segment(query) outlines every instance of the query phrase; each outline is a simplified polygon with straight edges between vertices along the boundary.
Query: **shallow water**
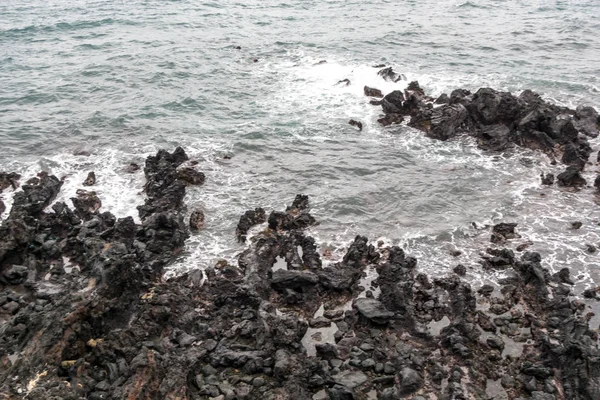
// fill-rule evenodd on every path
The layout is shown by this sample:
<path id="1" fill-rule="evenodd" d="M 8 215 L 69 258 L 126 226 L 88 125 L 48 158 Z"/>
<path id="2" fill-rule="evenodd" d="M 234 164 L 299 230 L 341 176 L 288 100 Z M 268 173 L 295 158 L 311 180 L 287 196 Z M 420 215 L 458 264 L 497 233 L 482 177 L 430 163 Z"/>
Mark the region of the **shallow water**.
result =
<path id="1" fill-rule="evenodd" d="M 523 150 L 503 155 L 482 153 L 469 138 L 437 143 L 408 128 L 383 129 L 375 122 L 380 109 L 369 104 L 361 89 L 367 84 L 387 92 L 407 85 L 384 82 L 371 65 L 385 63 L 419 83 L 433 96 L 460 87 L 472 89 L 485 86 L 516 92 L 529 88 L 562 105 L 600 104 L 600 70 L 599 3 L 592 0 L 554 1 L 373 1 L 229 1 L 214 2 L 168 1 L 32 1 L 13 1 L 0 6 L 0 168 L 32 175 L 42 169 L 67 177 L 60 200 L 72 198 L 90 170 L 96 171 L 103 208 L 120 216 L 137 215 L 135 206 L 143 202 L 143 173 L 126 174 L 123 168 L 162 147 L 185 146 L 207 176 L 206 185 L 188 191 L 187 204 L 205 209 L 206 229 L 191 238 L 186 254 L 173 268 L 173 272 L 213 265 L 218 258 L 233 259 L 241 248 L 233 237 L 237 220 L 244 211 L 258 206 L 281 210 L 298 193 L 310 194 L 314 216 L 322 223 L 310 231 L 336 258 L 357 233 L 400 246 L 419 258 L 419 267 L 444 274 L 460 261 L 469 267 L 469 277 L 480 284 L 496 277 L 478 269 L 476 253 L 488 245 L 489 230 L 473 228 L 505 220 L 518 222 L 522 237 L 512 247 L 529 240 L 544 257 L 545 265 L 556 270 L 568 265 L 575 269 L 579 291 L 599 278 L 598 255 L 585 253 L 585 243 L 600 244 L 598 207 L 591 187 L 576 193 L 540 186 L 539 171 L 559 171 L 544 156 Z M 363 121 L 362 133 L 346 123 L 351 118 Z M 578 231 L 568 229 L 574 219 L 585 223 Z M 598 166 L 590 166 L 586 178 L 594 180 Z M 456 248 L 464 253 L 456 258 L 449 253 Z M 350 86 L 335 83 L 348 78 Z M 91 156 L 73 154 L 88 150 Z M 10 204 L 10 192 L 3 197 Z"/>

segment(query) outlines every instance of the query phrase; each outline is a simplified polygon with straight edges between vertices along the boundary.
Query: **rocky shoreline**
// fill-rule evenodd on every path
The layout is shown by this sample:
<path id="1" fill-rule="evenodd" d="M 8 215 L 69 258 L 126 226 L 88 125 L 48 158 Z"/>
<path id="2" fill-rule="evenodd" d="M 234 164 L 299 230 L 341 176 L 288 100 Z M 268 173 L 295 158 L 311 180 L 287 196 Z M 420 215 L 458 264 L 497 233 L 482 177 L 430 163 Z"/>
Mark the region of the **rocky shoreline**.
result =
<path id="1" fill-rule="evenodd" d="M 542 267 L 539 253 L 509 250 L 502 245 L 516 237 L 515 224 L 498 224 L 490 231 L 490 244 L 480 261 L 482 271 L 506 271 L 496 287 L 486 285 L 475 291 L 463 277 L 466 269 L 459 265 L 434 277 L 418 272 L 418 261 L 398 247 L 387 247 L 358 235 L 341 261 L 324 268 L 315 240 L 305 230 L 318 222 L 310 213 L 308 196 L 298 195 L 286 210 L 268 212 L 259 207 L 242 215 L 234 236 L 247 246 L 236 265 L 224 262 L 165 281 L 163 269 L 180 255 L 191 230 L 203 229 L 204 216 L 198 211 L 184 222 L 186 186 L 203 184 L 205 177 L 180 147 L 172 153 L 161 150 L 144 164 L 146 202 L 138 207 L 141 224 L 102 211 L 101 200 L 92 190 L 95 177 L 88 178 L 72 202 L 74 207 L 53 200 L 61 189 L 61 180 L 44 172 L 28 180 L 16 191 L 9 215 L 0 228 L 0 398 L 59 399 L 515 399 L 558 400 L 600 398 L 600 356 L 597 327 L 589 327 L 591 316 L 584 302 L 573 295 L 569 269 L 553 274 Z M 538 149 L 566 164 L 574 179 L 558 176 L 559 185 L 576 186 L 578 172 L 586 166 L 592 150 L 586 138 L 597 135 L 598 116 L 587 109 L 570 110 L 550 105 L 528 90 L 518 97 L 484 88 L 473 95 L 459 90 L 433 101 L 414 83 L 404 92 L 392 92 L 381 99 L 386 121 L 399 121 L 410 116 L 409 124 L 442 141 L 462 133 L 476 136 L 483 147 L 500 151 L 513 144 Z M 19 186 L 20 175 L 0 173 L 0 189 Z M 598 291 L 590 290 L 585 296 L 598 298 Z"/>
<path id="2" fill-rule="evenodd" d="M 556 177 L 557 185 L 576 188 L 587 185 L 587 181 L 580 174 L 589 163 L 592 150 L 588 138 L 597 138 L 600 133 L 600 116 L 594 108 L 587 106 L 579 106 L 575 110 L 555 105 L 544 100 L 535 92 L 526 89 L 518 97 L 509 92 L 502 92 L 489 88 L 482 88 L 474 93 L 464 89 L 455 89 L 450 95 L 442 94 L 437 98 L 427 97 L 417 81 L 409 82 L 405 90 L 395 90 L 384 96 L 380 89 L 364 86 L 364 94 L 372 98 L 371 105 L 381 105 L 384 114 L 377 120 L 383 127 L 405 123 L 409 126 L 422 131 L 430 138 L 444 141 L 462 135 L 473 136 L 481 149 L 495 152 L 508 150 L 515 145 L 543 152 L 556 164 L 558 159 L 567 169 Z M 405 78 L 388 67 L 377 72 L 384 79 L 395 82 Z M 555 182 L 555 177 L 550 174 L 542 176 L 543 184 L 550 185 Z M 594 181 L 594 186 L 600 189 L 600 176 Z"/>

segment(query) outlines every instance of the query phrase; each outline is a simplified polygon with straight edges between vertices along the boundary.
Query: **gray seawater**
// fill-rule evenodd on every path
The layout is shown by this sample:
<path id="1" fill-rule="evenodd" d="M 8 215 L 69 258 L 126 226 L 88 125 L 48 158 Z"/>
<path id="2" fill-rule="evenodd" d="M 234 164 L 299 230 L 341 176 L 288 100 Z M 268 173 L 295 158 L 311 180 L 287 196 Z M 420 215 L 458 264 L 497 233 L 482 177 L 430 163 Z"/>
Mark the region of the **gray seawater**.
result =
<path id="1" fill-rule="evenodd" d="M 484 153 L 468 138 L 443 143 L 432 141 L 406 127 L 383 129 L 376 122 L 379 111 L 361 92 L 365 84 L 388 92 L 405 86 L 381 81 L 372 65 L 386 63 L 422 85 L 433 96 L 460 87 L 471 89 L 487 86 L 517 93 L 527 87 L 560 104 L 575 106 L 582 103 L 600 107 L 600 3 L 594 0 L 548 1 L 495 0 L 343 1 L 335 0 L 243 1 L 68 1 L 14 0 L 0 5 L 0 170 L 15 170 L 30 176 L 43 169 L 67 178 L 59 201 L 71 198 L 89 171 L 96 170 L 103 207 L 119 216 L 137 215 L 135 206 L 143 202 L 143 174 L 127 175 L 122 169 L 131 162 L 139 162 L 158 149 L 184 145 L 207 175 L 206 185 L 188 192 L 190 208 L 203 207 L 207 218 L 206 229 L 191 239 L 185 256 L 173 267 L 172 273 L 212 265 L 219 258 L 233 259 L 242 248 L 234 239 L 236 221 L 245 210 L 259 206 L 280 210 L 298 193 L 309 193 L 319 225 L 310 231 L 333 261 L 357 234 L 399 245 L 418 257 L 420 267 L 440 275 L 461 261 L 470 267 L 470 278 L 480 283 L 496 278 L 477 268 L 477 253 L 488 244 L 489 230 L 473 228 L 502 221 L 517 221 L 523 238 L 510 245 L 533 241 L 531 249 L 542 253 L 546 266 L 556 270 L 568 265 L 576 270 L 580 290 L 600 278 L 599 256 L 585 253 L 585 243 L 600 244 L 600 213 L 591 187 L 576 193 L 540 186 L 539 171 L 559 171 L 542 155 L 522 150 L 503 155 Z M 349 118 L 362 120 L 366 127 L 361 133 L 347 124 Z M 567 229 L 574 219 L 585 223 L 577 232 Z M 598 167 L 592 165 L 585 176 L 593 180 Z M 335 85 L 345 77 L 351 80 L 351 86 Z M 464 253 L 456 259 L 449 254 L 454 248 Z M 11 192 L 3 198 L 10 204 Z"/>

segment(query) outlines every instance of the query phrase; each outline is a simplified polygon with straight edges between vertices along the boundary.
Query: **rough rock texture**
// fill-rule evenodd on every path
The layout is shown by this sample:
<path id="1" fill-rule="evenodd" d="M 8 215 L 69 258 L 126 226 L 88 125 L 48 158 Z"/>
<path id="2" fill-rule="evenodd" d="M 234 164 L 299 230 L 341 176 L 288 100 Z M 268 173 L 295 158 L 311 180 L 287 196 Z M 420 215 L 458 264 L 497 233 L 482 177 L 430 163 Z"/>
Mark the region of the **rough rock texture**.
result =
<path id="1" fill-rule="evenodd" d="M 364 94 L 367 96 L 378 98 L 382 98 L 384 97 L 382 92 L 381 91 L 381 90 L 375 88 L 371 88 L 367 86 L 364 86 Z"/>
<path id="2" fill-rule="evenodd" d="M 600 126 L 600 118 L 594 108 L 581 106 L 574 110 L 554 105 L 545 101 L 534 92 L 527 90 L 517 96 L 507 92 L 500 92 L 490 88 L 481 88 L 475 93 L 462 89 L 454 90 L 449 97 L 445 94 L 434 100 L 427 97 L 416 82 L 411 82 L 405 91 L 395 90 L 384 97 L 381 105 L 385 115 L 378 121 L 387 127 L 393 121 L 410 117 L 409 125 L 424 132 L 434 139 L 445 140 L 461 134 L 467 134 L 477 138 L 479 146 L 483 149 L 493 151 L 502 151 L 513 145 L 521 146 L 544 152 L 553 159 L 558 158 L 565 164 L 582 170 L 587 163 L 592 150 L 586 137 L 597 137 Z"/>
<path id="3" fill-rule="evenodd" d="M 285 211 L 273 211 L 268 218 L 270 228 L 258 233 L 239 256 L 238 266 L 225 263 L 166 280 L 162 276 L 163 267 L 178 255 L 189 233 L 182 217 L 184 186 L 177 178 L 176 169 L 187 157 L 181 148 L 172 153 L 162 151 L 146 160 L 146 204 L 139 209 L 143 224 L 97 211 L 84 220 L 64 203 L 54 203 L 51 212 L 45 210 L 60 189 L 60 180 L 45 173 L 27 183 L 0 230 L 0 387 L 3 398 L 52 399 L 306 399 L 367 399 L 370 391 L 379 399 L 484 399 L 489 381 L 501 382 L 506 399 L 600 399 L 600 355 L 597 331 L 590 329 L 582 302 L 570 295 L 573 282 L 566 268 L 553 275 L 542 267 L 540 254 L 525 251 L 520 257 L 501 247 L 487 249 L 482 259 L 482 273 L 505 272 L 497 287 L 484 286 L 475 290 L 457 274 L 429 276 L 418 272 L 416 259 L 397 247 L 374 246 L 364 236 L 357 236 L 341 259 L 324 268 L 315 241 L 304 229 L 316 223 L 309 211 L 308 196 L 298 195 Z M 360 284 L 367 268 L 377 273 L 372 285 L 381 289 L 377 299 L 363 291 Z M 515 231 L 511 223 L 493 228 L 507 240 Z M 334 329 L 334 339 L 308 332 L 312 329 Z M 305 340 L 317 342 L 312 355 L 302 345 Z M 503 353 L 521 343 L 523 351 Z M 598 297 L 598 290 L 590 290 L 586 297 Z M 286 268 L 272 269 L 283 260 Z"/>
<path id="4" fill-rule="evenodd" d="M 246 211 L 240 218 L 236 230 L 236 236 L 239 242 L 245 242 L 247 234 L 250 228 L 256 225 L 266 222 L 266 215 L 265 210 L 259 207 L 253 210 Z"/>

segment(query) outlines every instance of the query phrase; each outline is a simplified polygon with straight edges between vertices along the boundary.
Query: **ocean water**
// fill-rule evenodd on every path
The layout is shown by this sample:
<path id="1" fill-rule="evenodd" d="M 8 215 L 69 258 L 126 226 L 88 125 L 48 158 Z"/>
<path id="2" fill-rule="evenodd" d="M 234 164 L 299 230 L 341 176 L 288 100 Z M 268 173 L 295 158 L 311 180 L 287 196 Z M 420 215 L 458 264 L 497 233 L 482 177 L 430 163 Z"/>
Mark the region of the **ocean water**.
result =
<path id="1" fill-rule="evenodd" d="M 145 157 L 159 149 L 183 145 L 207 176 L 206 185 L 188 190 L 189 211 L 201 207 L 206 213 L 206 229 L 192 237 L 184 254 L 169 273 L 213 265 L 220 258 L 231 260 L 244 248 L 235 242 L 234 231 L 240 214 L 251 208 L 282 209 L 299 193 L 310 194 L 314 216 L 322 223 L 311 229 L 328 261 L 336 261 L 356 234 L 398 245 L 419 258 L 419 268 L 440 275 L 461 262 L 469 267 L 469 278 L 479 284 L 498 278 L 477 265 L 478 253 L 490 244 L 488 225 L 502 221 L 516 221 L 522 238 L 509 244 L 512 248 L 527 241 L 543 255 L 545 265 L 554 270 L 572 267 L 580 290 L 600 279 L 599 255 L 585 253 L 585 244 L 600 244 L 600 214 L 593 187 L 574 192 L 540 185 L 539 172 L 561 172 L 544 155 L 524 150 L 501 154 L 481 152 L 469 137 L 438 143 L 407 127 L 381 128 L 376 121 L 381 108 L 369 105 L 362 86 L 374 86 L 388 93 L 416 79 L 429 95 L 438 95 L 460 87 L 474 90 L 484 85 L 517 93 L 528 88 L 561 105 L 600 105 L 600 3 L 594 0 L 548 1 L 497 0 L 341 1 L 337 0 L 243 1 L 68 1 L 14 0 L 0 5 L 0 170 L 18 171 L 29 177 L 42 169 L 66 178 L 59 200 L 69 201 L 90 171 L 96 171 L 103 208 L 119 216 L 138 215 L 135 206 L 143 202 L 143 173 L 126 174 L 123 169 L 131 162 L 142 163 Z M 374 65 L 383 63 L 406 75 L 408 80 L 394 84 L 381 80 Z M 595 164 L 585 171 L 589 182 L 594 180 L 599 168 Z M 350 117 L 364 122 L 363 132 L 347 124 Z M 575 219 L 584 223 L 580 230 L 568 229 Z M 10 206 L 12 192 L 1 195 Z M 451 251 L 459 250 L 464 254 L 453 258 Z M 348 86 L 336 82 L 349 78 Z"/>

